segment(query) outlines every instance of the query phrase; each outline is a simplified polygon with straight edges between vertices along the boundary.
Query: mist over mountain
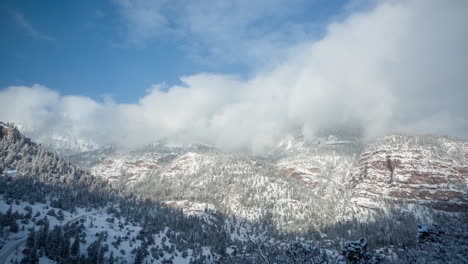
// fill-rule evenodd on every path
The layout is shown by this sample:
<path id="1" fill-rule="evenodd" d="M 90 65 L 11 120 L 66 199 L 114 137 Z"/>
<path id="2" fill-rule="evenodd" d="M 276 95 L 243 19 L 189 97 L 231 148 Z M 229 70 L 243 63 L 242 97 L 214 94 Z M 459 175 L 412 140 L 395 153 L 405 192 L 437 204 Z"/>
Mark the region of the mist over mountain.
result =
<path id="1" fill-rule="evenodd" d="M 48 1 L 6 1 L 0 5 L 0 55 L 4 67 L 0 67 L 0 263 L 143 264 L 385 264 L 468 263 L 468 33 L 468 1 L 462 0 L 324 0 L 170 0 Z"/>
<path id="2" fill-rule="evenodd" d="M 260 153 L 270 150 L 282 139 L 297 130 L 310 139 L 325 130 L 357 131 L 362 138 L 371 138 L 392 132 L 429 133 L 444 134 L 466 138 L 468 130 L 466 119 L 468 114 L 464 99 L 468 97 L 466 86 L 468 82 L 468 44 L 466 11 L 468 7 L 466 1 L 382 1 L 369 10 L 350 13 L 344 18 L 330 23 L 323 38 L 317 41 L 304 41 L 292 46 L 290 54 L 278 63 L 259 66 L 249 78 L 212 73 L 202 73 L 181 77 L 179 85 L 154 84 L 136 103 L 121 103 L 110 100 L 98 101 L 89 97 L 62 93 L 44 85 L 12 86 L 0 91 L 0 120 L 12 121 L 20 125 L 22 131 L 40 142 L 51 144 L 58 137 L 72 138 L 90 145 L 117 145 L 127 147 L 140 147 L 165 138 L 178 143 L 203 143 L 224 149 Z"/>
<path id="3" fill-rule="evenodd" d="M 466 227 L 468 164 L 468 142 L 447 137 L 395 135 L 384 137 L 369 146 L 356 139 L 345 139 L 331 135 L 307 142 L 303 136 L 288 137 L 277 145 L 269 156 L 261 158 L 240 153 L 231 153 L 200 145 L 155 144 L 133 151 L 106 147 L 69 156 L 67 161 L 25 137 L 11 125 L 0 122 L 0 224 L 2 235 L 0 239 L 0 261 L 45 261 L 81 263 L 143 263 L 148 260 L 157 263 L 341 263 L 464 263 L 468 246 Z"/>

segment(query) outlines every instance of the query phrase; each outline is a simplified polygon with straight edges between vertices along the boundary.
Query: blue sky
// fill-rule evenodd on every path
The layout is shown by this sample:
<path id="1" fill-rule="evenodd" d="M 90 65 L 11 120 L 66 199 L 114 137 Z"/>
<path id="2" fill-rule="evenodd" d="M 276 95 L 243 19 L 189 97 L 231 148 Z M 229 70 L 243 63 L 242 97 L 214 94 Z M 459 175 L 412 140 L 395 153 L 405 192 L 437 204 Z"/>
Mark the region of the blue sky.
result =
<path id="1" fill-rule="evenodd" d="M 15 85 L 31 85 L 36 83 L 44 85 L 61 93 L 88 96 L 100 102 L 106 95 L 118 102 L 128 103 L 137 101 L 151 85 L 159 83 L 170 85 L 179 83 L 179 77 L 202 72 L 227 73 L 246 77 L 254 74 L 257 68 L 281 61 L 282 52 L 300 42 L 321 38 L 328 22 L 339 18 L 349 6 L 349 2 L 342 0 L 290 1 L 240 1 L 227 7 L 212 5 L 213 1 L 172 1 L 122 1 L 118 0 L 100 1 L 16 1 L 3 1 L 0 5 L 0 56 L 2 60 L 0 67 L 0 89 Z M 279 43 L 275 46 L 269 46 L 264 53 L 257 51 L 245 51 L 263 43 Z M 141 16 L 162 16 L 165 21 L 159 24 Z M 198 17 L 206 11 L 207 15 L 206 22 Z M 224 34 L 233 38 L 218 38 Z M 241 46 L 252 41 L 251 45 Z M 272 58 L 279 60 L 271 62 Z"/>
<path id="2" fill-rule="evenodd" d="M 338 131 L 371 139 L 390 133 L 432 133 L 468 138 L 468 110 L 466 106 L 468 75 L 468 1 L 412 0 L 216 0 L 111 0 L 107 1 L 3 1 L 0 5 L 0 57 L 0 120 L 21 125 L 23 132 L 39 142 L 47 143 L 66 136 L 100 145 L 113 144 L 137 147 L 163 139 L 169 139 L 179 143 L 202 143 L 229 149 L 260 153 L 270 149 L 291 133 L 301 132 L 309 140 L 325 131 Z"/>

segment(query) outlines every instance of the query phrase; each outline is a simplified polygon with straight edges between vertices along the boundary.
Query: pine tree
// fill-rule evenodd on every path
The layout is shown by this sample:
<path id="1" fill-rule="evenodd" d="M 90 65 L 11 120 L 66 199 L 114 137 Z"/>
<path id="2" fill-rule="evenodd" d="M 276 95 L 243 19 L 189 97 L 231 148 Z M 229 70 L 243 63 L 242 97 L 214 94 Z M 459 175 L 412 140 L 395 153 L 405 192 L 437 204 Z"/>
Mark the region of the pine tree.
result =
<path id="1" fill-rule="evenodd" d="M 38 264 L 39 262 L 39 258 L 37 253 L 37 249 L 35 248 L 33 248 L 31 252 L 31 254 L 30 259 L 32 264 Z"/>
<path id="2" fill-rule="evenodd" d="M 34 227 L 28 235 L 26 244 L 28 248 L 32 249 L 35 248 L 35 230 Z"/>
<path id="3" fill-rule="evenodd" d="M 49 223 L 47 217 L 44 217 L 43 222 L 43 226 L 40 231 L 39 234 L 39 239 L 37 240 L 38 244 L 38 248 L 45 248 L 49 233 Z"/>
<path id="4" fill-rule="evenodd" d="M 71 252 L 70 252 L 72 256 L 78 256 L 80 251 L 80 238 L 78 232 L 75 236 L 74 241 L 71 247 Z"/>
<path id="5" fill-rule="evenodd" d="M 58 215 L 57 213 L 57 218 L 59 221 L 63 221 L 64 219 L 64 214 L 62 210 L 59 210 Z"/>
<path id="6" fill-rule="evenodd" d="M 108 262 L 108 264 L 114 264 L 114 258 L 113 251 L 111 251 L 110 256 Z"/>
<path id="7" fill-rule="evenodd" d="M 12 213 L 12 206 L 10 206 L 5 215 L 2 217 L 2 221 L 1 226 L 10 226 L 12 222 L 13 221 L 14 221 Z"/>
<path id="8" fill-rule="evenodd" d="M 98 255 L 98 263 L 104 263 L 105 259 L 105 251 L 107 251 L 102 248 L 104 247 L 101 247 Z"/>
<path id="9" fill-rule="evenodd" d="M 63 234 L 61 241 L 61 250 L 60 255 L 62 258 L 63 259 L 67 259 L 69 257 L 70 253 L 70 242 L 69 238 L 64 235 Z"/>
<path id="10" fill-rule="evenodd" d="M 19 230 L 19 226 L 16 222 L 16 221 L 13 220 L 11 224 L 10 225 L 10 232 L 17 233 Z"/>
<path id="11" fill-rule="evenodd" d="M 144 255 L 143 248 L 139 247 L 137 250 L 135 258 L 135 262 L 133 263 L 138 264 L 142 264 L 145 256 Z"/>

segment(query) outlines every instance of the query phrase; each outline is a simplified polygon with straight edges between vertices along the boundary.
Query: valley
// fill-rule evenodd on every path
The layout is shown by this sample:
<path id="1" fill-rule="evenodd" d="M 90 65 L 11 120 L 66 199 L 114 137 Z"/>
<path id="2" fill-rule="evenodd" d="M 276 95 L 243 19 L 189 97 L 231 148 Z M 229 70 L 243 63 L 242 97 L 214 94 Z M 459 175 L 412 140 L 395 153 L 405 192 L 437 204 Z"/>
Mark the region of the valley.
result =
<path id="1" fill-rule="evenodd" d="M 347 262 L 346 243 L 364 238 L 366 243 L 362 260 L 370 263 L 403 261 L 418 253 L 417 259 L 443 262 L 447 257 L 455 263 L 463 263 L 467 246 L 466 227 L 468 143 L 455 139 L 433 136 L 389 135 L 369 144 L 354 138 L 340 138 L 334 135 L 309 141 L 300 136 L 288 137 L 267 154 L 260 156 L 224 151 L 205 145 L 184 146 L 158 143 L 133 151 L 106 146 L 61 158 L 25 137 L 12 127 L 2 123 L 2 194 L 0 219 L 17 219 L 19 233 L 11 232 L 12 220 L 8 220 L 3 229 L 1 256 L 5 260 L 35 259 L 60 263 L 66 259 L 73 263 L 109 261 L 122 263 L 287 263 L 293 247 L 303 253 L 304 263 L 334 263 Z M 62 229 L 61 238 L 71 245 L 75 242 L 74 232 L 84 237 L 79 254 L 58 256 L 35 244 L 32 256 L 30 246 L 25 245 L 25 236 L 37 236 L 36 230 L 44 230 L 44 220 L 51 227 Z M 423 242 L 420 237 L 428 227 L 438 239 Z M 429 249 L 442 244 L 445 251 L 443 259 Z M 57 224 L 56 213 L 50 210 L 63 212 L 63 224 Z M 24 208 L 33 208 L 34 219 L 24 215 Z M 80 224 L 79 231 L 67 231 L 70 227 Z M 90 254 L 96 246 L 96 261 Z M 116 239 L 123 242 L 121 247 L 115 247 Z"/>

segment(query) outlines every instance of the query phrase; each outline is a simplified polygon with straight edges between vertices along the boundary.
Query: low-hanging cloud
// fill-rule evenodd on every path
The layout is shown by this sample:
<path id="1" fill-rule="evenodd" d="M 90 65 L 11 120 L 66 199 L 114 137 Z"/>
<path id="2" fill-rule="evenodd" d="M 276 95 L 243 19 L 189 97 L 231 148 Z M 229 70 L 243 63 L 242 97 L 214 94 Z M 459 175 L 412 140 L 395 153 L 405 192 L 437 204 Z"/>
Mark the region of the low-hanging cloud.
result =
<path id="1" fill-rule="evenodd" d="M 467 1 L 437 1 L 416 0 L 412 1 L 384 1 L 370 11 L 353 14 L 342 22 L 329 25 L 325 37 L 319 41 L 301 43 L 284 63 L 266 71 L 259 71 L 253 78 L 246 80 L 233 76 L 214 74 L 199 74 L 180 78 L 183 85 L 166 88 L 156 84 L 135 104 L 121 104 L 110 101 L 102 103 L 80 96 L 64 96 L 38 84 L 30 87 L 12 86 L 0 92 L 0 120 L 19 122 L 25 131 L 46 143 L 52 131 L 90 140 L 100 144 L 116 144 L 126 146 L 140 146 L 162 139 L 184 142 L 206 143 L 228 149 L 261 152 L 273 146 L 289 132 L 301 130 L 308 138 L 325 129 L 357 130 L 369 138 L 391 132 L 440 133 L 467 138 L 468 126 L 468 108 L 464 105 L 468 94 L 468 34 Z"/>

